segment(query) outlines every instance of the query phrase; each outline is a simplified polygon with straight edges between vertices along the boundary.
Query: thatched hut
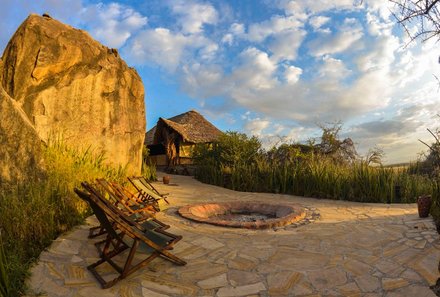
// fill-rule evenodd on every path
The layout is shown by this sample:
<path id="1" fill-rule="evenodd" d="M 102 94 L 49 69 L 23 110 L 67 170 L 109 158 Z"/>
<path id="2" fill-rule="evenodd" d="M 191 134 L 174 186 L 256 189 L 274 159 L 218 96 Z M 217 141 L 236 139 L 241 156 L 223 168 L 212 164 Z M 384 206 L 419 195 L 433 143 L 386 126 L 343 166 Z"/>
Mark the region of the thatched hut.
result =
<path id="1" fill-rule="evenodd" d="M 178 165 L 192 164 L 191 155 L 191 151 L 195 144 L 204 143 L 211 143 L 217 139 L 222 133 L 221 131 L 208 121 L 200 114 L 196 111 L 192 110 L 168 119 L 159 118 L 156 126 L 151 129 L 146 133 L 145 144 L 149 149 L 151 159 L 159 166 L 163 166 L 172 167 Z"/>

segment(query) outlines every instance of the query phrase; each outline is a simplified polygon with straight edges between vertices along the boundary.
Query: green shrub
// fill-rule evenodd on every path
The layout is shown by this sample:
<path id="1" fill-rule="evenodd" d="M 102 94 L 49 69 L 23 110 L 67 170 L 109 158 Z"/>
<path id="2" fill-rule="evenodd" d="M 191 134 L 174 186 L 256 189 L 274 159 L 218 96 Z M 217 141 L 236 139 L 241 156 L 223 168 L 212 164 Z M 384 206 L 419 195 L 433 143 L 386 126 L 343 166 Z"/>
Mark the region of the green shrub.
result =
<path id="1" fill-rule="evenodd" d="M 343 162 L 331 155 L 321 153 L 312 146 L 308 146 L 295 144 L 291 145 L 284 144 L 267 152 L 262 151 L 260 141 L 254 137 L 250 138 L 243 134 L 232 132 L 228 132 L 213 145 L 199 145 L 194 151 L 194 159 L 197 166 L 196 178 L 203 182 L 223 186 L 234 190 L 247 191 L 282 193 L 321 198 L 367 202 L 380 202 L 384 203 L 399 202 L 414 202 L 418 195 L 433 193 L 433 182 L 428 177 L 412 174 L 406 169 L 397 170 L 380 166 L 370 166 L 371 160 Z"/>

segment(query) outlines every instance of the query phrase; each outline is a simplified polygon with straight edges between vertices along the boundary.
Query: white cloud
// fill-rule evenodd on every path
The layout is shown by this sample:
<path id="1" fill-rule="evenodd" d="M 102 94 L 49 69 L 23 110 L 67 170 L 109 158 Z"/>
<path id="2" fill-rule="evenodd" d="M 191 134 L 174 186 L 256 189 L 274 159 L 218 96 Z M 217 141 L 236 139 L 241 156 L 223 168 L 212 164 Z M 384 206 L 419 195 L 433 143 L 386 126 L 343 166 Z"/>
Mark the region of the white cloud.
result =
<path id="1" fill-rule="evenodd" d="M 301 75 L 303 71 L 301 68 L 293 66 L 287 66 L 284 72 L 284 76 L 288 84 L 294 84 L 298 82 Z"/>
<path id="2" fill-rule="evenodd" d="M 258 90 L 269 89 L 276 85 L 276 80 L 272 77 L 278 66 L 269 58 L 268 54 L 255 48 L 251 47 L 246 49 L 239 55 L 241 62 L 240 66 L 234 70 L 231 76 L 231 82 L 237 87 L 236 90 L 253 92 Z"/>
<path id="3" fill-rule="evenodd" d="M 173 72 L 178 68 L 195 59 L 202 61 L 209 61 L 213 59 L 218 49 L 218 45 L 210 40 L 201 35 L 185 35 L 179 32 L 173 32 L 166 28 L 158 28 L 154 29 L 149 29 L 142 31 L 134 38 L 125 51 L 129 57 L 139 65 L 150 63 L 164 68 L 168 71 Z"/>
<path id="4" fill-rule="evenodd" d="M 270 20 L 264 21 L 260 23 L 254 23 L 249 26 L 247 35 L 246 36 L 247 39 L 254 42 L 261 42 L 265 40 L 269 36 L 274 35 L 287 30 L 295 30 L 301 28 L 304 24 L 300 21 L 294 17 L 288 17 L 277 15 L 273 15 Z"/>
<path id="5" fill-rule="evenodd" d="M 224 86 L 222 82 L 223 78 L 223 70 L 220 66 L 216 65 L 206 65 L 198 63 L 195 63 L 191 65 L 185 65 L 182 70 L 183 73 L 182 78 L 183 87 L 185 91 L 189 94 L 194 97 L 201 98 L 207 98 L 218 95 L 220 93 L 224 92 Z"/>
<path id="6" fill-rule="evenodd" d="M 179 23 L 181 24 L 183 33 L 199 33 L 203 31 L 203 24 L 216 24 L 218 20 L 218 14 L 216 10 L 212 5 L 208 3 L 204 3 L 193 1 L 176 0 L 174 1 L 170 1 L 170 4 L 172 12 L 179 16 Z"/>
<path id="7" fill-rule="evenodd" d="M 332 0 L 317 0 L 313 1 L 307 0 L 278 0 L 278 6 L 286 11 L 287 14 L 291 15 L 302 16 L 312 14 L 317 14 L 324 11 L 335 10 L 341 10 L 346 9 L 351 10 L 360 9 L 356 4 L 356 0 L 340 0 L 336 1 Z"/>
<path id="8" fill-rule="evenodd" d="M 322 26 L 330 21 L 330 18 L 325 16 L 314 16 L 309 19 L 309 24 L 316 30 L 320 29 Z"/>
<path id="9" fill-rule="evenodd" d="M 225 43 L 229 45 L 232 45 L 236 36 L 242 36 L 244 33 L 245 32 L 244 25 L 239 23 L 233 23 L 230 27 L 229 32 L 224 35 L 222 39 L 222 43 Z"/>
<path id="10" fill-rule="evenodd" d="M 235 35 L 242 35 L 245 31 L 244 25 L 240 23 L 233 23 L 230 28 L 230 32 L 234 34 Z"/>
<path id="11" fill-rule="evenodd" d="M 392 18 L 392 12 L 396 10 L 397 7 L 390 1 L 376 0 L 365 0 L 363 4 L 366 6 L 367 10 L 371 12 L 378 13 L 378 14 L 382 19 L 387 20 L 391 18 Z"/>
<path id="12" fill-rule="evenodd" d="M 244 34 L 241 30 L 237 35 L 249 41 L 256 43 L 263 43 L 268 37 L 272 37 L 272 39 L 268 45 L 269 50 L 273 53 L 272 58 L 276 60 L 295 60 L 297 56 L 297 52 L 307 32 L 301 28 L 305 27 L 303 22 L 292 16 L 288 16 L 274 15 L 268 20 L 258 23 L 249 24 L 248 32 Z"/>
<path id="13" fill-rule="evenodd" d="M 225 34 L 222 38 L 221 42 L 229 45 L 232 45 L 234 40 L 234 36 L 230 33 L 226 33 L 228 34 Z"/>
<path id="14" fill-rule="evenodd" d="M 351 71 L 347 68 L 342 60 L 333 58 L 329 56 L 324 56 L 322 60 L 323 60 L 323 64 L 322 65 L 319 69 L 319 76 L 324 78 L 325 79 L 334 81 L 335 80 L 340 80 L 344 79 L 347 75 L 349 75 Z"/>
<path id="15" fill-rule="evenodd" d="M 271 122 L 265 119 L 255 118 L 253 119 L 247 119 L 247 121 L 245 124 L 244 129 L 250 134 L 254 136 L 261 136 L 263 135 L 263 131 L 269 127 L 270 123 Z"/>
<path id="16" fill-rule="evenodd" d="M 323 56 L 323 55 L 340 53 L 345 51 L 352 47 L 358 41 L 362 38 L 364 34 L 361 26 L 357 20 L 351 19 L 346 19 L 343 25 L 338 28 L 338 32 L 334 35 L 323 33 L 318 34 L 318 37 L 311 41 L 309 44 L 310 53 L 315 56 Z"/>
<path id="17" fill-rule="evenodd" d="M 396 51 L 399 49 L 400 45 L 398 38 L 393 36 L 380 36 L 375 39 L 372 47 L 367 54 L 359 56 L 356 62 L 359 70 L 363 72 L 376 70 L 380 70 L 384 68 L 389 68 L 394 60 Z"/>
<path id="18" fill-rule="evenodd" d="M 273 58 L 276 60 L 281 60 L 285 59 L 294 61 L 297 57 L 297 53 L 300 46 L 307 32 L 303 30 L 290 30 L 288 31 L 284 31 L 279 33 L 275 36 L 273 41 L 269 44 L 269 48 L 273 54 Z"/>
<path id="19" fill-rule="evenodd" d="M 369 34 L 376 36 L 388 35 L 388 36 L 392 34 L 392 29 L 394 25 L 395 24 L 391 21 L 384 21 L 377 15 L 373 13 L 367 12 L 366 14 L 367 26 Z"/>
<path id="20" fill-rule="evenodd" d="M 80 12 L 80 19 L 89 29 L 91 34 L 105 45 L 112 47 L 119 48 L 138 30 L 147 24 L 147 18 L 136 11 L 124 5 L 113 3 L 107 4 L 100 3 L 84 7 Z"/>
<path id="21" fill-rule="evenodd" d="M 165 28 L 155 28 L 157 29 L 145 30 L 136 36 L 129 50 L 132 58 L 138 61 L 138 64 L 142 64 L 148 61 L 164 67 L 170 71 L 174 71 L 179 65 L 184 48 L 188 43 L 188 39 L 183 35 L 179 33 L 174 33 Z"/>

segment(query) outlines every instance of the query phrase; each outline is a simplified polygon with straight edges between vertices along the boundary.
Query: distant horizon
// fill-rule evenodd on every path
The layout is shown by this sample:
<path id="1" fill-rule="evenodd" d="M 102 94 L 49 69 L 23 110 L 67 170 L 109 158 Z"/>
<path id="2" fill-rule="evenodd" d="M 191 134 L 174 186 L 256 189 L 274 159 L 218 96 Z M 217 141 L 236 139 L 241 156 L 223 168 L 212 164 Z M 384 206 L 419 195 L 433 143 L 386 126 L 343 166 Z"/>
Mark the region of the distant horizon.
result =
<path id="1" fill-rule="evenodd" d="M 286 0 L 262 1 L 180 1 L 141 1 L 45 0 L 34 3 L 6 0 L 0 13 L 3 30 L 0 34 L 0 48 L 2 52 L 15 31 L 30 13 L 47 13 L 56 19 L 77 28 L 86 30 L 93 37 L 108 47 L 117 48 L 128 65 L 136 68 L 144 83 L 147 115 L 147 131 L 155 125 L 159 117 L 169 118 L 194 108 L 222 131 L 233 130 L 257 136 L 267 145 L 283 137 L 288 141 L 304 142 L 308 138 L 321 136 L 317 124 L 342 121 L 341 138 L 351 137 L 361 155 L 376 145 L 384 149 L 386 164 L 406 163 L 417 160 L 418 153 L 428 150 L 418 139 L 431 143 L 435 139 L 425 130 L 440 127 L 440 121 L 436 111 L 440 108 L 438 84 L 434 76 L 440 77 L 436 40 L 410 43 L 390 12 L 395 8 L 386 0 L 364 0 L 361 6 L 352 0 L 326 1 Z"/>

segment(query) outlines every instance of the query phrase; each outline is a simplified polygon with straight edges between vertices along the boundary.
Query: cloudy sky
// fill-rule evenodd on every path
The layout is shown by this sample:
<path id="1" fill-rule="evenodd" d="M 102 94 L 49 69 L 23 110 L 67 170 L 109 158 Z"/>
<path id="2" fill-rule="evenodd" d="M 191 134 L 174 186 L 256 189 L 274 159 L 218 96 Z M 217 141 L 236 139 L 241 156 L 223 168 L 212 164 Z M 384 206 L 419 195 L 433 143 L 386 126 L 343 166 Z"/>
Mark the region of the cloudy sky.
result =
<path id="1" fill-rule="evenodd" d="M 37 1 L 1 0 L 2 8 L 0 14 L 0 48 L 2 52 L 15 30 L 28 14 L 48 12 L 51 16 L 73 26 L 87 30 L 93 37 L 109 47 L 118 48 L 123 58 L 139 71 L 146 88 L 147 128 L 153 127 L 159 117 L 170 117 L 192 109 L 199 111 L 222 130 L 236 130 L 259 136 L 267 144 L 275 143 L 281 139 L 288 142 L 301 141 L 320 135 L 317 125 L 339 121 L 344 123 L 343 136 L 350 136 L 357 145 L 359 153 L 365 153 L 371 147 L 378 146 L 384 149 L 387 163 L 405 162 L 414 159 L 426 148 L 416 140 L 433 141 L 426 129 L 439 126 L 439 86 L 434 76 L 440 77 L 439 50 L 435 41 L 408 44 L 408 40 L 390 12 L 395 8 L 385 0 L 338 0 L 132 0 L 99 1 L 87 0 L 41 0 Z"/>

